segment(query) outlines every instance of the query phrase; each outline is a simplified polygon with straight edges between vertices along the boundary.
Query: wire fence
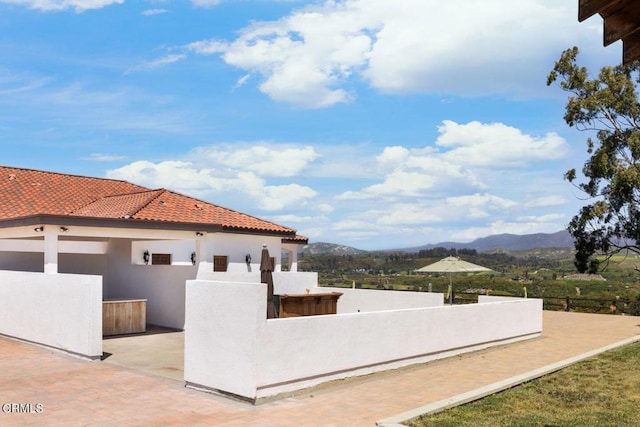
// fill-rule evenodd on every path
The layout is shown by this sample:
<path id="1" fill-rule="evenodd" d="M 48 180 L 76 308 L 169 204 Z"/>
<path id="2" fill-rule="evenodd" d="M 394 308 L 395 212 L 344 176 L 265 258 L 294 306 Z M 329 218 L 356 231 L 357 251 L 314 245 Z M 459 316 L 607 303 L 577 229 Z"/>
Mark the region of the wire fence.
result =
<path id="1" fill-rule="evenodd" d="M 611 314 L 634 314 L 628 312 L 633 310 L 634 302 L 627 299 L 617 299 L 591 298 L 572 296 L 564 297 L 543 297 L 543 307 L 545 310 L 564 311 L 572 311 L 592 313 Z M 464 304 L 477 303 L 479 293 L 461 292 L 455 292 L 453 296 L 453 304 Z"/>

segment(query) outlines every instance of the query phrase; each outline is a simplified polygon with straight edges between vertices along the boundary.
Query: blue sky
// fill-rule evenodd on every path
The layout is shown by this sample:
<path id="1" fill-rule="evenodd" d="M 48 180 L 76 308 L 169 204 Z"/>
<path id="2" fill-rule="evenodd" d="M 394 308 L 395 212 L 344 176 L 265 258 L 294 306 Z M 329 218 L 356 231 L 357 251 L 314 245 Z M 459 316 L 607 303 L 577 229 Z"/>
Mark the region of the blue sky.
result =
<path id="1" fill-rule="evenodd" d="M 567 127 L 562 118 L 567 95 L 557 87 L 546 87 L 546 76 L 563 50 L 576 45 L 581 48 L 580 62 L 592 70 L 621 61 L 620 43 L 603 48 L 601 17 L 577 23 L 577 0 L 449 0 L 335 0 L 331 1 L 257 0 L 0 0 L 0 143 L 3 165 L 123 179 L 153 188 L 164 187 L 295 228 L 313 242 L 324 241 L 368 249 L 403 248 L 444 241 L 468 241 L 491 234 L 553 232 L 563 229 L 582 203 L 581 194 L 562 178 L 565 171 L 584 164 L 586 134 Z"/>

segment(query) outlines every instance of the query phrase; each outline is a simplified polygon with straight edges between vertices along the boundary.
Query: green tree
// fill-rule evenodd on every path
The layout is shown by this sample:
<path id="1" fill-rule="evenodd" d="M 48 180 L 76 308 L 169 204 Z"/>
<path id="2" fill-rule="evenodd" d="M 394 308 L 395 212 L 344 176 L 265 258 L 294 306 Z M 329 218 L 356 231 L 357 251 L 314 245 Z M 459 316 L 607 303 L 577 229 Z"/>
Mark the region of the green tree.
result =
<path id="1" fill-rule="evenodd" d="M 578 48 L 574 47 L 563 52 L 548 76 L 547 85 L 558 82 L 560 87 L 571 94 L 566 105 L 564 118 L 568 125 L 592 133 L 593 137 L 587 138 L 587 151 L 590 156 L 581 169 L 585 179 L 578 183 L 576 169 L 571 169 L 565 174 L 565 178 L 586 194 L 588 202 L 572 219 L 567 229 L 575 239 L 576 253 L 575 264 L 579 272 L 596 272 L 600 264 L 596 258 L 596 254 L 605 254 L 607 258 L 622 251 L 640 252 L 640 153 L 640 105 L 636 86 L 640 81 L 640 63 L 636 62 L 627 66 L 603 67 L 597 77 L 591 78 L 586 68 L 577 65 Z"/>

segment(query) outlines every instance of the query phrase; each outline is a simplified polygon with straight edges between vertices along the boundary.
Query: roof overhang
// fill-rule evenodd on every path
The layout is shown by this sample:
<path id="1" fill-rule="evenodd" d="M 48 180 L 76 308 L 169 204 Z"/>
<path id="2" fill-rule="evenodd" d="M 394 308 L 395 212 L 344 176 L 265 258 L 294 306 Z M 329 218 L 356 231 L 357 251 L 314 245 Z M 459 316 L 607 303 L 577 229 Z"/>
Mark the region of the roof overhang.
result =
<path id="1" fill-rule="evenodd" d="M 299 235 L 294 236 L 296 237 L 286 237 L 282 239 L 282 243 L 285 244 L 308 244 L 309 239 L 307 237 Z"/>
<path id="2" fill-rule="evenodd" d="M 125 219 L 111 219 L 80 217 L 67 216 L 63 215 L 48 215 L 35 215 L 9 219 L 0 221 L 0 228 L 9 228 L 14 227 L 47 224 L 53 225 L 97 227 L 106 228 L 133 228 L 138 229 L 171 230 L 185 231 L 189 230 L 213 232 L 222 231 L 222 225 L 178 223 L 149 221 L 145 221 Z"/>
<path id="3" fill-rule="evenodd" d="M 218 224 L 175 222 L 156 221 L 125 219 L 116 219 L 55 215 L 34 215 L 4 220 L 0 220 L 0 229 L 17 227 L 49 224 L 58 226 L 77 226 L 107 228 L 119 228 L 138 229 L 159 230 L 182 231 L 196 231 L 212 233 L 216 232 L 261 235 L 268 235 L 281 236 L 285 239 L 291 238 L 295 238 L 295 234 L 271 231 L 267 230 L 247 229 L 228 227 Z"/>
<path id="4" fill-rule="evenodd" d="M 603 45 L 607 46 L 619 40 L 623 41 L 623 63 L 627 64 L 640 59 L 640 2 L 637 0 L 579 0 L 578 20 L 581 22 L 596 14 L 600 14 L 604 20 Z"/>

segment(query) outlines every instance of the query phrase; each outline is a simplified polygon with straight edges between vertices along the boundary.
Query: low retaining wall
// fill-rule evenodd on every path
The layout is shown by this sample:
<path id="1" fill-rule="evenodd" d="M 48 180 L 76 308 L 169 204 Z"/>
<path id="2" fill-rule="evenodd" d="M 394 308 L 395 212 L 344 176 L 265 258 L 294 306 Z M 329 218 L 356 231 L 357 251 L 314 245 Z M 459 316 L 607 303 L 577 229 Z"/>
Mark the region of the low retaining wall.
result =
<path id="1" fill-rule="evenodd" d="M 52 274 L 25 272 L 0 271 L 0 334 L 43 345 L 92 359 L 102 357 L 102 276 L 66 274 Z"/>
<path id="2" fill-rule="evenodd" d="M 316 272 L 273 272 L 274 294 L 304 294 L 308 288 L 311 292 L 318 292 L 317 283 L 318 276 Z M 251 272 L 200 272 L 196 280 L 209 281 L 216 283 L 226 282 L 241 283 L 255 283 L 260 281 L 261 274 L 258 268 Z"/>
<path id="3" fill-rule="evenodd" d="M 229 393 L 253 401 L 319 384 L 330 380 L 364 374 L 445 357 L 497 344 L 534 337 L 542 331 L 542 301 L 535 299 L 512 299 L 460 306 L 437 306 L 344 314 L 266 320 L 266 289 L 263 285 L 246 283 L 215 283 L 199 281 L 187 281 L 187 321 L 185 329 L 185 380 L 188 386 Z M 356 300 L 358 290 L 349 291 L 350 297 Z M 375 291 L 385 295 L 388 291 Z"/>
<path id="4" fill-rule="evenodd" d="M 437 293 L 398 291 L 385 291 L 347 288 L 317 287 L 314 291 L 319 293 L 326 292 L 339 292 L 343 293 L 338 302 L 338 314 L 395 310 L 413 308 L 438 307 L 444 305 L 444 295 L 441 293 Z"/>

